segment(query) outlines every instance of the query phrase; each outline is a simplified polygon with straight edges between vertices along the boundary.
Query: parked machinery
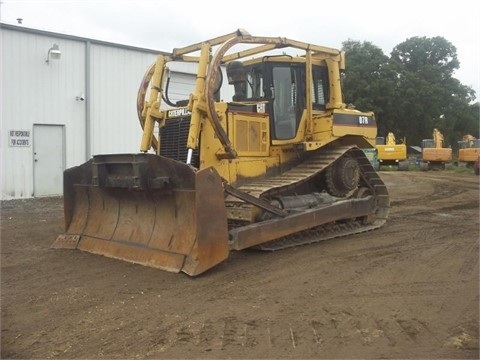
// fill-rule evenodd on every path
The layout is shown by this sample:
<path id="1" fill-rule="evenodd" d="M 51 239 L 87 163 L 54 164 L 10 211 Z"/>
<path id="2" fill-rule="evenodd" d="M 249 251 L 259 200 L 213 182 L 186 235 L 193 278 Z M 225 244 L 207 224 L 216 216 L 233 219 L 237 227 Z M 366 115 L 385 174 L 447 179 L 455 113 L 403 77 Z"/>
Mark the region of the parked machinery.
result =
<path id="1" fill-rule="evenodd" d="M 382 137 L 377 137 L 376 146 L 377 151 L 378 169 L 382 166 L 395 166 L 399 170 L 408 170 L 409 166 L 409 162 L 407 156 L 407 147 L 405 139 L 401 142 L 397 142 L 397 141 L 393 132 L 389 132 L 386 138 Z"/>
<path id="2" fill-rule="evenodd" d="M 464 135 L 462 141 L 458 141 L 458 148 L 459 146 L 458 155 L 458 161 L 459 165 L 461 165 L 469 167 L 473 167 L 475 162 L 478 158 L 480 154 L 480 139 L 476 139 L 473 135 L 468 134 Z"/>
<path id="3" fill-rule="evenodd" d="M 443 169 L 451 167 L 452 155 L 452 148 L 444 146 L 444 138 L 442 133 L 436 128 L 434 128 L 433 133 L 433 139 L 426 139 L 422 140 L 422 162 L 420 166 L 422 170 Z"/>
<path id="4" fill-rule="evenodd" d="M 100 154 L 83 164 L 65 171 L 64 180 L 65 234 L 59 236 L 52 247 L 73 248 L 175 272 L 182 271 L 192 276 L 198 275 L 227 259 L 230 251 L 254 247 L 269 251 L 367 231 L 381 227 L 387 219 L 389 204 L 387 188 L 361 149 L 374 146 L 377 129 L 374 114 L 348 108 L 342 101 L 340 71 L 345 65 L 344 53 L 335 49 L 279 37 L 254 37 L 241 29 L 233 33 L 181 48 L 175 48 L 171 54 L 160 55 L 142 80 L 137 101 L 139 118 L 143 133 L 139 154 Z M 198 69 L 195 86 L 188 100 L 173 104 L 168 98 L 169 62 L 193 62 Z M 227 73 L 226 80 L 235 89 L 233 99 L 226 101 L 220 100 L 223 66 Z M 286 55 L 288 49 L 293 50 L 304 55 Z M 243 45 L 238 49 L 231 49 L 238 44 Z"/>

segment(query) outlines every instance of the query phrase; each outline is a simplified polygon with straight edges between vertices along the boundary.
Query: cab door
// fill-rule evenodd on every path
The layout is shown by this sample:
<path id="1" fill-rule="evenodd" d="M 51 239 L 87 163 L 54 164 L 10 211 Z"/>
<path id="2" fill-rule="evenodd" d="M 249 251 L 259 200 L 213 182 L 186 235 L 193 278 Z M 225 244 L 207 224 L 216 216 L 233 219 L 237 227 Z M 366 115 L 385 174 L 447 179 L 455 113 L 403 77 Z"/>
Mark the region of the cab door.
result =
<path id="1" fill-rule="evenodd" d="M 270 112 L 272 132 L 272 138 L 278 140 L 286 140 L 295 138 L 305 102 L 303 94 L 303 85 L 300 67 L 289 64 L 274 64 L 271 69 L 271 87 Z"/>

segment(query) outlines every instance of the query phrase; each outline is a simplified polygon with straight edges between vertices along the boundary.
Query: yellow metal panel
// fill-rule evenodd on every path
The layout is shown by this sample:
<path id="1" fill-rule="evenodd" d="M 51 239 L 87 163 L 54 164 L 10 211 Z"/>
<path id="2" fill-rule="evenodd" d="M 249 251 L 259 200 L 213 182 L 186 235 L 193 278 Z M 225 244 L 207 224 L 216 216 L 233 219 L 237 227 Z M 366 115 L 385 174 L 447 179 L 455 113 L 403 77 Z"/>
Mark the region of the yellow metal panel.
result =
<path id="1" fill-rule="evenodd" d="M 366 127 L 346 126 L 333 126 L 334 136 L 339 137 L 353 134 L 358 135 L 360 135 L 368 139 L 375 139 L 377 133 L 377 129 L 372 127 Z"/>
<path id="2" fill-rule="evenodd" d="M 233 129 L 234 146 L 239 156 L 267 156 L 269 149 L 269 129 L 268 125 L 269 117 L 265 114 L 253 114 L 233 113 L 230 118 Z"/>
<path id="3" fill-rule="evenodd" d="M 353 134 L 365 137 L 367 139 L 374 145 L 377 133 L 377 125 L 373 112 L 362 112 L 352 109 L 336 109 L 333 114 L 333 119 L 332 132 L 335 137 L 340 137 Z"/>
<path id="4" fill-rule="evenodd" d="M 452 159 L 452 149 L 450 148 L 425 148 L 424 147 L 422 156 L 423 160 L 428 161 L 451 161 Z"/>
<path id="5" fill-rule="evenodd" d="M 405 160 L 407 157 L 406 145 L 404 144 L 398 144 L 396 145 L 376 145 L 378 152 L 378 159 L 381 160 Z"/>
<path id="6" fill-rule="evenodd" d="M 312 119 L 313 127 L 312 125 L 313 136 L 312 140 L 320 141 L 321 140 L 327 140 L 332 138 L 332 122 L 331 113 L 324 113 L 322 114 L 314 114 Z"/>
<path id="7" fill-rule="evenodd" d="M 261 137 L 260 125 L 262 125 L 258 122 L 252 121 L 249 122 L 248 132 L 249 138 L 248 136 L 249 142 L 249 151 L 254 152 L 260 152 L 261 147 L 262 135 Z"/>
<path id="8" fill-rule="evenodd" d="M 260 151 L 267 154 L 268 150 L 269 139 L 268 132 L 268 123 L 265 122 L 264 124 L 262 121 L 261 126 L 261 132 L 262 136 L 261 141 L 261 147 Z"/>
<path id="9" fill-rule="evenodd" d="M 465 149 L 460 149 L 459 152 L 458 159 L 459 161 L 468 162 L 475 162 L 477 159 L 480 153 L 480 148 L 469 148 Z"/>
<path id="10" fill-rule="evenodd" d="M 241 159 L 245 161 L 235 161 L 235 169 L 236 173 L 239 178 L 246 177 L 255 177 L 264 175 L 266 172 L 266 164 L 263 159 L 257 158 L 259 159 Z"/>
<path id="11" fill-rule="evenodd" d="M 236 119 L 235 124 L 235 147 L 239 153 L 248 152 L 249 148 L 248 143 L 248 127 L 249 125 L 247 120 Z"/>

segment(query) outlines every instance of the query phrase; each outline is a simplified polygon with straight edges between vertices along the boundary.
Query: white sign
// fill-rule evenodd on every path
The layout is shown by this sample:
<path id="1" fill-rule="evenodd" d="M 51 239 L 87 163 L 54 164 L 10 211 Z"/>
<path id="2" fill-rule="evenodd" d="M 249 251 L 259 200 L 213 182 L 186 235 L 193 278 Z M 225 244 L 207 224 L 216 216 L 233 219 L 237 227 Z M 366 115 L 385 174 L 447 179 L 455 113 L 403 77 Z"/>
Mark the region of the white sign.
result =
<path id="1" fill-rule="evenodd" d="M 9 133 L 9 146 L 14 147 L 29 147 L 31 144 L 31 131 L 29 130 L 10 130 Z"/>

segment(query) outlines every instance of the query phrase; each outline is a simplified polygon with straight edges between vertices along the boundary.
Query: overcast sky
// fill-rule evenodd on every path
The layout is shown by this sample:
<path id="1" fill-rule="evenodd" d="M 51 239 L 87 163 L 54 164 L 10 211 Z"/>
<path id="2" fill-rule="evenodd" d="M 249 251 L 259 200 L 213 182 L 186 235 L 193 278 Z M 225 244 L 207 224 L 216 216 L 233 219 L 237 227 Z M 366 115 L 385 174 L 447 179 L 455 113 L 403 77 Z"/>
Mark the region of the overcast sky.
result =
<path id="1" fill-rule="evenodd" d="M 175 47 L 181 47 L 243 28 L 254 36 L 279 36 L 320 45 L 338 48 L 347 40 L 367 41 L 381 48 L 387 56 L 393 48 L 410 37 L 419 36 L 431 37 L 442 36 L 456 47 L 460 65 L 455 75 L 463 84 L 472 87 L 480 99 L 480 2 L 475 0 L 438 1 L 416 0 L 389 1 L 385 0 L 345 0 L 341 1 L 299 0 L 274 1 L 268 0 L 167 0 L 0 0 L 0 21 L 10 24 L 17 24 L 17 18 L 23 19 L 22 26 L 72 35 L 165 51 L 170 51 Z"/>

